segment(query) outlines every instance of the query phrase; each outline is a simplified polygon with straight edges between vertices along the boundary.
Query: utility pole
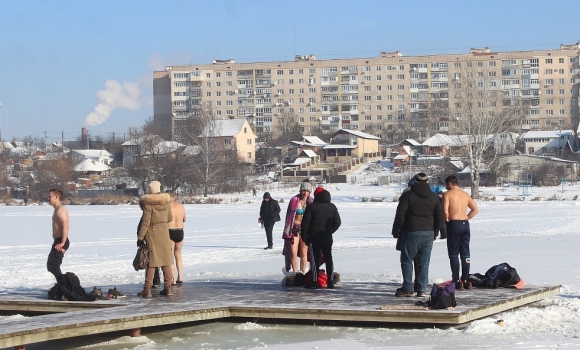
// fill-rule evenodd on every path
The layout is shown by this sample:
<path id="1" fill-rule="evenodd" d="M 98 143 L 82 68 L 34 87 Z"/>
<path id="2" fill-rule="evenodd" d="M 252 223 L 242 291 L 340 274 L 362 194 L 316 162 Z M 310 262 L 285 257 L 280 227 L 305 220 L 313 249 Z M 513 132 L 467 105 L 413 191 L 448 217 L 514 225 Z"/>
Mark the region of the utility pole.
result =
<path id="1" fill-rule="evenodd" d="M 47 131 L 44 131 L 44 152 L 46 156 L 47 153 Z"/>

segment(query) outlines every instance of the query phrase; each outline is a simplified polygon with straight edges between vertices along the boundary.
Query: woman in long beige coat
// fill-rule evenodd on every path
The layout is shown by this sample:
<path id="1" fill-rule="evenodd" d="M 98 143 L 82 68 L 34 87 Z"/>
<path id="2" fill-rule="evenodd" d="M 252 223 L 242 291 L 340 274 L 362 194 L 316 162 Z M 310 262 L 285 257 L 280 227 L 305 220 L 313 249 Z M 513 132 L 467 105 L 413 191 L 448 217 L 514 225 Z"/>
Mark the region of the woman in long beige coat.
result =
<path id="1" fill-rule="evenodd" d="M 170 202 L 170 196 L 160 191 L 161 184 L 157 181 L 152 181 L 149 185 L 149 194 L 143 195 L 140 199 L 140 205 L 143 211 L 141 220 L 141 224 L 139 228 L 137 245 L 140 246 L 146 243 L 150 252 L 150 258 L 149 265 L 146 271 L 144 290 L 137 295 L 140 297 L 151 297 L 151 290 L 154 275 L 156 267 L 162 267 L 164 278 L 164 288 L 159 295 L 172 295 L 170 290 L 172 282 L 173 274 L 171 267 L 173 263 L 173 258 L 171 241 L 169 235 L 168 223 L 172 221 L 172 215 L 169 204 Z"/>

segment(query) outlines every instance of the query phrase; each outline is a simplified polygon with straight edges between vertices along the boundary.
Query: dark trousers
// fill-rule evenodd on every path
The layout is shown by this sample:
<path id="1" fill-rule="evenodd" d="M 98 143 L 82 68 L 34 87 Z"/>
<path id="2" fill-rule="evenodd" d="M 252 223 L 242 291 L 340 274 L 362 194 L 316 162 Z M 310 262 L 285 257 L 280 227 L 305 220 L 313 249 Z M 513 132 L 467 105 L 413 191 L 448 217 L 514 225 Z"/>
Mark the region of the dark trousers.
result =
<path id="1" fill-rule="evenodd" d="M 47 270 L 54 275 L 57 281 L 59 277 L 62 273 L 60 267 L 63 261 L 64 253 L 56 250 L 55 247 L 56 245 L 61 243 L 62 238 L 58 238 L 54 239 L 50 252 L 47 259 Z M 68 250 L 70 243 L 68 237 L 62 249 Z"/>
<path id="2" fill-rule="evenodd" d="M 332 277 L 334 269 L 332 255 L 332 245 L 318 245 L 313 243 L 311 245 L 314 262 L 314 266 L 312 267 L 313 281 L 317 281 L 318 270 L 321 264 L 320 261 L 320 253 L 322 253 L 324 259 L 324 263 L 326 266 L 326 272 L 328 279 L 328 281 L 332 281 Z"/>
<path id="3" fill-rule="evenodd" d="M 267 243 L 269 247 L 272 247 L 273 246 L 273 242 L 272 235 L 273 229 L 275 222 L 274 220 L 267 220 L 263 222 L 267 238 Z"/>
<path id="4" fill-rule="evenodd" d="M 447 226 L 447 242 L 448 254 L 450 261 L 450 265 L 452 272 L 452 280 L 455 282 L 460 280 L 460 261 L 459 256 L 461 259 L 461 281 L 467 281 L 469 277 L 470 267 L 470 251 L 469 247 L 470 239 L 470 226 L 468 220 L 451 220 Z"/>

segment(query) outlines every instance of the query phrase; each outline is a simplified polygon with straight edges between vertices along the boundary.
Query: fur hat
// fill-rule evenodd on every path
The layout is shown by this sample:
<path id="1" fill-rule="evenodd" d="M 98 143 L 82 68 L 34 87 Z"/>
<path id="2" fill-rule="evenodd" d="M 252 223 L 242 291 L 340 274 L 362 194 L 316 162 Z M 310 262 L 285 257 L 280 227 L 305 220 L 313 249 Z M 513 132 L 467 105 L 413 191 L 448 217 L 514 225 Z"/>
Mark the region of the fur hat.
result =
<path id="1" fill-rule="evenodd" d="M 428 180 L 428 176 L 425 173 L 421 172 L 422 173 L 418 173 L 415 175 L 415 179 L 418 181 L 426 181 Z"/>
<path id="2" fill-rule="evenodd" d="M 149 184 L 149 193 L 151 193 L 152 194 L 161 192 L 161 183 L 158 181 L 151 181 Z"/>
<path id="3" fill-rule="evenodd" d="M 320 193 L 325 190 L 323 187 L 317 187 L 314 192 L 314 196 L 318 195 Z"/>
<path id="4" fill-rule="evenodd" d="M 312 185 L 308 182 L 302 182 L 300 187 L 300 191 L 306 190 L 304 191 L 312 192 Z"/>

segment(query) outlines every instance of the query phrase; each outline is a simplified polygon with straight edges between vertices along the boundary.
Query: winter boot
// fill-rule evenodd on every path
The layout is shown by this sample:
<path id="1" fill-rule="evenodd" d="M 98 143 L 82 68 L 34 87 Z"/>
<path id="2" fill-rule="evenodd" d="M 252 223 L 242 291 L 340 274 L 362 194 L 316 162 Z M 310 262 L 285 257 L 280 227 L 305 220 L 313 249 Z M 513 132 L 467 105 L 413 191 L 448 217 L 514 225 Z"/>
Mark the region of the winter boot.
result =
<path id="1" fill-rule="evenodd" d="M 137 294 L 138 297 L 145 298 L 151 298 L 152 296 L 151 292 L 151 288 L 144 287 L 143 291 L 142 291 Z"/>
<path id="2" fill-rule="evenodd" d="M 172 295 L 171 290 L 171 286 L 166 284 L 164 288 L 160 293 L 161 296 L 168 296 Z"/>

